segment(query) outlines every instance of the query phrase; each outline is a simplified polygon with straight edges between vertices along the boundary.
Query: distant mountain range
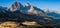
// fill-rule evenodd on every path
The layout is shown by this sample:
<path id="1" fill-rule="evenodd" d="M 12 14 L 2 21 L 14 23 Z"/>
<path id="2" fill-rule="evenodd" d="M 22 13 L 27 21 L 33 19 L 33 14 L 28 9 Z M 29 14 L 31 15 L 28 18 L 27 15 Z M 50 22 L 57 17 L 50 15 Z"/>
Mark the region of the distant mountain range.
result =
<path id="1" fill-rule="evenodd" d="M 47 8 L 45 11 L 45 13 L 49 16 L 54 17 L 54 19 L 60 19 L 60 12 L 59 14 L 60 11 L 55 11 L 57 10 L 53 11 L 49 11 Z"/>
<path id="2" fill-rule="evenodd" d="M 14 2 L 9 8 L 5 7 L 0 7 L 0 16 L 1 20 L 0 21 L 10 20 L 14 21 L 12 20 L 20 22 L 21 21 L 27 21 L 25 20 L 30 21 L 35 21 L 41 23 L 47 24 L 52 23 L 54 23 L 53 20 L 55 18 L 51 17 L 50 16 L 50 15 L 53 16 L 51 15 L 56 16 L 51 13 L 44 12 L 44 11 L 36 7 L 31 5 L 28 3 L 27 3 L 24 5 L 23 5 L 19 2 Z M 54 14 L 55 14 L 55 13 L 54 12 Z"/>

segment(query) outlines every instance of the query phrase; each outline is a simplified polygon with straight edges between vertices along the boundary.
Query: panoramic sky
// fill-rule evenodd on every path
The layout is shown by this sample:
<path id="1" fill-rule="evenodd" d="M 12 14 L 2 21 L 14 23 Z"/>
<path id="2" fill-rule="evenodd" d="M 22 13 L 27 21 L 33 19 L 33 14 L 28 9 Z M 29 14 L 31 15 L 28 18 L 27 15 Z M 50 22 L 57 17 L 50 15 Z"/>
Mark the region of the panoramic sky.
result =
<path id="1" fill-rule="evenodd" d="M 34 6 L 39 7 L 37 8 L 44 9 L 49 8 L 49 10 L 60 10 L 60 0 L 18 0 L 18 2 L 19 2 L 23 5 L 28 2 L 29 3 Z M 0 0 L 0 6 L 6 7 L 10 7 L 16 0 Z"/>

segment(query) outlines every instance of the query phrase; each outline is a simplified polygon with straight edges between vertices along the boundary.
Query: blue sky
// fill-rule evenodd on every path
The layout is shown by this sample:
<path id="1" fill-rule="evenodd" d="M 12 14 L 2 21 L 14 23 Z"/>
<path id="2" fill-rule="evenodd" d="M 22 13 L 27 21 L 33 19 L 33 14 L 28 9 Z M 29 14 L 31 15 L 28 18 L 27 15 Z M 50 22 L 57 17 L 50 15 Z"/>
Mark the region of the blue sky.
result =
<path id="1" fill-rule="evenodd" d="M 60 10 L 60 0 L 18 0 L 22 5 L 23 5 L 28 2 L 29 3 L 32 5 L 42 9 L 49 8 L 49 10 Z M 0 6 L 9 7 L 13 4 L 16 0 L 0 0 Z"/>

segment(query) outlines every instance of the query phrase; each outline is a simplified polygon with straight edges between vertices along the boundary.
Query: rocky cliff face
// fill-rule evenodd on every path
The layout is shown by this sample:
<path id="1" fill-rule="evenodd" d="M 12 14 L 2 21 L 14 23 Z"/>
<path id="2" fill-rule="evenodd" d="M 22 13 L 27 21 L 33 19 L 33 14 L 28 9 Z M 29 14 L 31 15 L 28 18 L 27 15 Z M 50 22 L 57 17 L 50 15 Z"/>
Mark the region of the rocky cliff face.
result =
<path id="1" fill-rule="evenodd" d="M 20 4 L 22 3 L 16 2 L 13 4 L 12 5 L 8 10 L 12 12 L 19 10 L 21 10 L 23 7 L 24 6 Z"/>

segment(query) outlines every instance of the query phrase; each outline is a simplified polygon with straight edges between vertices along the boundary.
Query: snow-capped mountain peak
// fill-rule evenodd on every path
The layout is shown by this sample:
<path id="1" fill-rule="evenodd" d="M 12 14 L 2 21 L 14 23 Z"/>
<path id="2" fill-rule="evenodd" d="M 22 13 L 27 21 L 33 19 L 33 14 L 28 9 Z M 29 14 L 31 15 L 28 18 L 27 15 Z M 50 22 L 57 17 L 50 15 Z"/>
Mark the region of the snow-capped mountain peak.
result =
<path id="1" fill-rule="evenodd" d="M 8 10 L 12 12 L 14 12 L 14 11 L 22 9 L 23 5 L 19 2 L 14 2 L 14 4 L 12 4 L 12 5 Z"/>
<path id="2" fill-rule="evenodd" d="M 26 12 L 30 13 L 33 13 L 34 11 L 34 7 L 31 5 L 30 9 Z"/>
<path id="3" fill-rule="evenodd" d="M 49 9 L 47 8 L 43 10 L 45 11 L 43 12 L 49 12 Z"/>
<path id="4" fill-rule="evenodd" d="M 25 7 L 30 6 L 30 5 L 31 4 L 27 3 L 23 6 Z"/>

